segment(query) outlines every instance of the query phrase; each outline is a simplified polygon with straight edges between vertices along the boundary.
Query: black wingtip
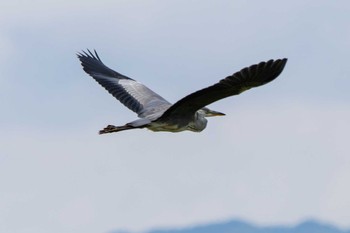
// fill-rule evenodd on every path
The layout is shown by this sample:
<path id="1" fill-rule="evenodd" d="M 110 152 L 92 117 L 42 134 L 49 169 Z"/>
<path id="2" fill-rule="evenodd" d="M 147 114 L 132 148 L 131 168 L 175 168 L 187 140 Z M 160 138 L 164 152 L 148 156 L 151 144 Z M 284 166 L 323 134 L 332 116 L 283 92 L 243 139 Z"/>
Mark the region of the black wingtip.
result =
<path id="1" fill-rule="evenodd" d="M 288 60 L 287 58 L 281 58 L 283 59 L 278 59 L 274 62 L 278 65 L 276 66 L 279 66 L 280 72 L 280 74 L 283 70 Z"/>
<path id="2" fill-rule="evenodd" d="M 84 50 L 81 50 L 83 51 L 77 53 L 77 56 L 80 61 L 84 71 L 90 75 L 92 76 L 94 73 L 98 73 L 108 75 L 112 75 L 112 76 L 116 74 L 116 72 L 110 69 L 104 65 L 95 49 L 92 51 L 88 49 Z"/>
<path id="3" fill-rule="evenodd" d="M 95 52 L 92 52 L 88 49 L 85 50 L 87 51 L 83 50 L 80 52 L 76 52 L 77 57 L 81 60 L 85 58 L 88 58 L 97 60 L 101 62 L 102 62 L 102 61 L 99 56 L 96 50 L 94 49 L 93 51 Z"/>
<path id="4" fill-rule="evenodd" d="M 283 58 L 281 59 L 271 60 L 267 62 L 266 66 L 270 66 L 270 69 L 267 69 L 268 73 L 271 73 L 265 77 L 270 77 L 265 80 L 265 83 L 267 83 L 277 78 L 282 72 L 283 71 L 286 64 L 288 60 L 287 58 Z"/>
<path id="5" fill-rule="evenodd" d="M 100 74 L 108 76 L 122 78 L 127 79 L 131 79 L 111 69 L 105 65 L 104 64 L 100 58 L 96 50 L 94 48 L 93 53 L 91 50 L 87 49 L 86 50 L 82 50 L 82 51 L 77 53 L 77 56 L 80 61 L 84 71 L 93 77 L 97 74 Z"/>
<path id="6" fill-rule="evenodd" d="M 282 71 L 287 63 L 288 59 L 287 58 L 283 58 L 282 61 Z"/>
<path id="7" fill-rule="evenodd" d="M 279 59 L 277 60 L 281 60 L 282 64 L 285 65 L 287 63 L 288 59 L 289 58 L 281 58 L 283 59 Z"/>

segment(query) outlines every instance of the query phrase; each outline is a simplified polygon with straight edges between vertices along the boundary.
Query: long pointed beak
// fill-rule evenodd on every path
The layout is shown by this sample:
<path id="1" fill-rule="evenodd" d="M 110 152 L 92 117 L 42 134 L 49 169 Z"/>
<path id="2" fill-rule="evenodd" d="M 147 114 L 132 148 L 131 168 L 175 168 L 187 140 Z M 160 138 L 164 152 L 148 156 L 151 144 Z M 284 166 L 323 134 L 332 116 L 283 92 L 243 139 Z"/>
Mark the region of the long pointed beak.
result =
<path id="1" fill-rule="evenodd" d="M 219 112 L 215 111 L 211 111 L 209 116 L 225 116 L 226 114 Z"/>

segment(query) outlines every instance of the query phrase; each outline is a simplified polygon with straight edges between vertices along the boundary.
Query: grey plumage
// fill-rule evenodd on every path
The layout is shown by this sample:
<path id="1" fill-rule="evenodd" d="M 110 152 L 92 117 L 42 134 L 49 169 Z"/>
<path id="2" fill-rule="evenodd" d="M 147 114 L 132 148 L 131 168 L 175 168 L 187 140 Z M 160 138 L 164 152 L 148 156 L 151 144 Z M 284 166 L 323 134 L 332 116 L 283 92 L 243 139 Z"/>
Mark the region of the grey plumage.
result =
<path id="1" fill-rule="evenodd" d="M 181 99 L 173 105 L 144 85 L 105 66 L 99 57 L 96 51 L 93 53 L 88 50 L 88 52 L 77 53 L 85 72 L 91 76 L 110 93 L 128 108 L 138 114 L 139 119 L 122 126 L 116 126 L 110 125 L 100 131 L 100 134 L 108 133 L 137 128 L 147 128 L 153 131 L 161 131 L 178 132 L 188 130 L 198 132 L 202 131 L 206 126 L 207 122 L 206 117 L 224 115 L 223 113 L 217 112 L 204 107 L 223 98 L 238 94 L 251 88 L 263 85 L 277 78 L 283 70 L 288 59 L 283 59 L 271 60 L 247 67 L 236 73 L 221 80 L 216 84 L 195 92 Z"/>
<path id="2" fill-rule="evenodd" d="M 153 114 L 158 112 L 160 108 L 163 109 L 172 105 L 170 103 L 144 85 L 111 69 L 104 65 L 95 50 L 95 54 L 88 51 L 90 53 L 83 52 L 83 54 L 78 54 L 78 56 L 81 61 L 84 71 L 90 75 L 102 86 L 111 94 L 116 98 L 123 104 L 131 110 L 138 114 L 140 118 L 148 118 L 152 119 Z"/>

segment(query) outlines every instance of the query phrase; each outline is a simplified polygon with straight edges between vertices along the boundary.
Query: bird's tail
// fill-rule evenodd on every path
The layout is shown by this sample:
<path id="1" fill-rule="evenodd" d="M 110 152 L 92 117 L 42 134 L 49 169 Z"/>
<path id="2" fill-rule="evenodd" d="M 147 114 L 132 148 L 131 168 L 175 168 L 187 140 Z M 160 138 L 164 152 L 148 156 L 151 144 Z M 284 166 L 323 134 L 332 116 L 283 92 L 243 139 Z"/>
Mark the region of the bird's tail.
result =
<path id="1" fill-rule="evenodd" d="M 125 130 L 134 129 L 139 127 L 134 127 L 130 125 L 119 126 L 109 125 L 103 129 L 99 131 L 99 134 L 104 134 L 117 132 Z"/>

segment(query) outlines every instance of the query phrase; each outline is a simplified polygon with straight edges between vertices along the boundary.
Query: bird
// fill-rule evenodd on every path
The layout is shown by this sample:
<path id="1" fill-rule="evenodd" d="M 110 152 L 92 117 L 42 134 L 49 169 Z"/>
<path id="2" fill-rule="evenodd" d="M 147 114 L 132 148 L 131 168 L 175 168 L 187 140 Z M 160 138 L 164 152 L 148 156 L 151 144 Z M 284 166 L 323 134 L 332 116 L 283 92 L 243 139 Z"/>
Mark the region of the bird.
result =
<path id="1" fill-rule="evenodd" d="M 77 56 L 80 61 L 84 71 L 88 74 L 126 107 L 133 111 L 138 115 L 139 119 L 130 122 L 120 126 L 109 125 L 98 132 L 104 134 L 118 132 L 126 130 L 146 128 L 155 132 L 163 131 L 170 132 L 180 132 L 184 131 L 201 132 L 207 127 L 207 117 L 222 116 L 226 114 L 209 109 L 207 105 L 224 98 L 239 94 L 249 89 L 267 84 L 278 77 L 283 70 L 287 62 L 287 58 L 264 61 L 245 68 L 221 80 L 217 83 L 188 95 L 172 104 L 146 86 L 139 82 L 115 71 L 106 66 L 102 61 L 96 51 L 92 52 L 88 50 L 77 53 Z"/>

